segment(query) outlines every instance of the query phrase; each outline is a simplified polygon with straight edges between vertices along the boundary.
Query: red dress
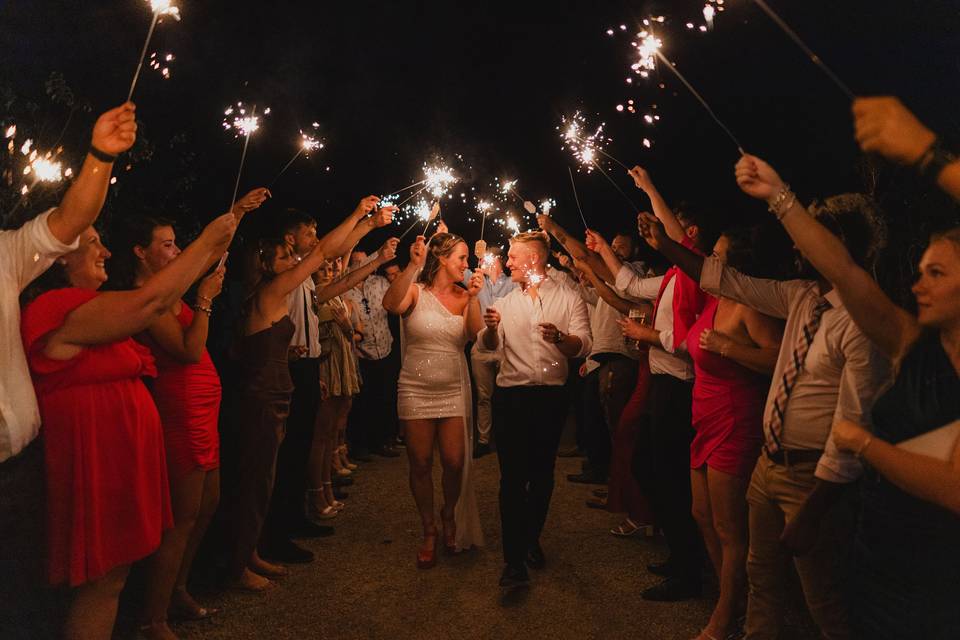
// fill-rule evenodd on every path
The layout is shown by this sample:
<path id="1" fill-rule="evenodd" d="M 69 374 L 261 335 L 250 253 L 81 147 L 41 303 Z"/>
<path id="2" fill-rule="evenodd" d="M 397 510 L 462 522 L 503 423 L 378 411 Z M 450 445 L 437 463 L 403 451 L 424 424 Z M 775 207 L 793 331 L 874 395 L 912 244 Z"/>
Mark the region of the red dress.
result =
<path id="1" fill-rule="evenodd" d="M 47 485 L 48 574 L 51 583 L 76 586 L 103 576 L 112 569 L 146 557 L 159 546 L 162 530 L 172 525 L 172 519 L 161 426 L 155 403 L 140 378 L 156 374 L 150 350 L 130 339 L 83 349 L 79 355 L 67 361 L 51 360 L 42 354 L 47 336 L 63 325 L 66 315 L 98 295 L 97 291 L 69 288 L 45 293 L 24 308 L 21 331 L 40 407 Z"/>
<path id="2" fill-rule="evenodd" d="M 149 385 L 159 412 L 163 429 L 168 469 L 172 478 L 176 479 L 195 469 L 209 471 L 219 467 L 219 446 L 218 421 L 221 399 L 221 386 L 219 376 L 205 348 L 198 363 L 184 363 L 174 359 L 148 336 L 144 334 L 142 341 L 150 348 L 156 359 L 158 378 Z M 189 306 L 181 301 L 181 309 L 177 319 L 185 331 L 191 324 L 195 314 Z"/>
<path id="3" fill-rule="evenodd" d="M 648 360 L 648 351 L 644 349 L 638 360 L 638 376 L 634 390 L 623 410 L 613 436 L 607 506 L 608 510 L 615 513 L 624 512 L 638 525 L 648 525 L 654 523 L 652 511 L 632 472 L 632 464 L 637 441 L 644 417 L 643 411 L 651 376 Z"/>
<path id="4" fill-rule="evenodd" d="M 700 336 L 706 330 L 712 330 L 719 300 L 711 297 L 705 306 L 702 313 L 688 333 L 687 347 L 695 367 L 695 376 L 692 405 L 692 424 L 696 431 L 691 447 L 691 469 L 697 469 L 705 465 L 722 472 L 744 478 L 749 478 L 757 460 L 762 444 L 762 417 L 770 382 L 769 378 L 754 372 L 724 357 L 700 348 Z"/>

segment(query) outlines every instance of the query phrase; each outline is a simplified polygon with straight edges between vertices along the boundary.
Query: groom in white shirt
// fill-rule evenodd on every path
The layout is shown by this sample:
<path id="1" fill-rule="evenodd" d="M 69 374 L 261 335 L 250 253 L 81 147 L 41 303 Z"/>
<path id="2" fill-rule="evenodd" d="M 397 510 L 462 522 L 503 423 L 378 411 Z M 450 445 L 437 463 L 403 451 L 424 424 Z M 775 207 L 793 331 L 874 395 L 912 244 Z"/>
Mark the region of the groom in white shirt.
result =
<path id="1" fill-rule="evenodd" d="M 586 305 L 577 293 L 545 276 L 549 245 L 545 233 L 533 232 L 520 234 L 511 239 L 507 265 L 512 279 L 521 286 L 484 310 L 485 329 L 477 336 L 481 349 L 498 353 L 500 364 L 494 400 L 494 431 L 501 476 L 499 496 L 505 567 L 499 583 L 505 588 L 528 582 L 527 566 L 536 569 L 545 567 L 545 559 L 539 540 L 545 522 L 554 485 L 554 464 L 568 404 L 563 397 L 569 358 L 581 357 L 590 352 L 592 342 Z"/>

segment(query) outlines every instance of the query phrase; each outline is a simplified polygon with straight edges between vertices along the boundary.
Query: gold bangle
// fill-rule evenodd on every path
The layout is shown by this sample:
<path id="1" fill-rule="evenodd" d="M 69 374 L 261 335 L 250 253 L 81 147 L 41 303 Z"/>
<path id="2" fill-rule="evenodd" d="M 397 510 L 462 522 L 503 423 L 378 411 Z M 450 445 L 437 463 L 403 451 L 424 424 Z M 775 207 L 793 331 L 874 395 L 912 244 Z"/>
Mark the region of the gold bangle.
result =
<path id="1" fill-rule="evenodd" d="M 796 203 L 797 199 L 795 195 L 791 190 L 789 185 L 786 182 L 771 202 L 768 203 L 768 210 L 776 216 L 778 221 L 781 221 L 784 217 Z"/>
<path id="2" fill-rule="evenodd" d="M 212 316 L 212 308 L 208 306 L 203 306 L 198 304 L 194 307 L 196 311 L 205 313 L 208 317 Z"/>

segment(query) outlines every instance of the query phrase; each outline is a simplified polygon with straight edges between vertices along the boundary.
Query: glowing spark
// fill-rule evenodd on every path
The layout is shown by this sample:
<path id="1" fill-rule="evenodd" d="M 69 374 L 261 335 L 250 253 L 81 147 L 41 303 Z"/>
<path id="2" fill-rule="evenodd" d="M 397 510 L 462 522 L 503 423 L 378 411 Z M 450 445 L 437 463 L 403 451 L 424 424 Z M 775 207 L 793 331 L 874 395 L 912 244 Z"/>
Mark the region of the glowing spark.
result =
<path id="1" fill-rule="evenodd" d="M 502 193 L 506 195 L 514 191 L 517 184 L 518 180 L 514 179 L 515 180 L 507 180 L 502 182 L 500 188 Z"/>
<path id="2" fill-rule="evenodd" d="M 63 176 L 68 178 L 73 176 L 73 169 L 71 168 L 67 168 L 64 172 Z"/>
<path id="3" fill-rule="evenodd" d="M 55 162 L 48 157 L 41 157 L 33 160 L 24 170 L 25 175 L 32 173 L 37 181 L 46 182 L 58 182 L 62 180 L 63 175 L 61 163 Z"/>
<path id="4" fill-rule="evenodd" d="M 21 147 L 21 153 L 24 155 L 30 155 L 31 149 L 33 143 L 32 139 L 27 139 Z"/>
<path id="5" fill-rule="evenodd" d="M 16 125 L 11 125 L 6 129 L 5 136 L 6 139 L 10 139 L 14 137 L 16 134 L 17 129 Z"/>
<path id="6" fill-rule="evenodd" d="M 569 150 L 577 161 L 586 172 L 591 172 L 596 166 L 598 155 L 609 141 L 604 132 L 604 122 L 594 129 L 592 134 L 587 135 L 583 132 L 588 128 L 585 116 L 579 110 L 569 119 L 564 117 L 561 125 L 563 132 L 562 139 L 564 143 L 564 148 Z"/>
<path id="7" fill-rule="evenodd" d="M 488 269 L 494 266 L 496 258 L 497 257 L 490 253 L 486 253 L 482 260 L 482 268 Z"/>
<path id="8" fill-rule="evenodd" d="M 25 184 L 21 189 L 21 195 L 25 195 L 24 196 L 29 192 L 29 186 L 28 188 Z"/>
<path id="9" fill-rule="evenodd" d="M 149 0 L 153 12 L 158 15 L 168 15 L 179 21 L 180 19 L 179 8 L 171 4 L 170 0 Z"/>
<path id="10" fill-rule="evenodd" d="M 631 66 L 634 72 L 642 74 L 644 70 L 654 70 L 656 67 L 656 53 L 662 46 L 662 41 L 651 33 L 643 31 L 639 34 L 640 41 L 631 43 L 636 49 L 638 57 L 636 61 Z"/>
<path id="11" fill-rule="evenodd" d="M 524 275 L 526 280 L 529 285 L 536 286 L 542 283 L 545 279 L 545 275 L 538 273 L 531 269 L 526 271 Z"/>
<path id="12" fill-rule="evenodd" d="M 222 124 L 225 130 L 234 130 L 236 137 L 248 137 L 260 129 L 260 117 L 255 114 L 255 108 L 248 114 L 247 109 L 243 104 L 238 102 L 236 108 L 232 106 L 227 108 L 224 112 L 225 118 Z M 264 111 L 264 115 L 269 114 L 269 109 Z M 236 116 L 231 119 L 229 118 L 235 114 Z"/>
<path id="13" fill-rule="evenodd" d="M 324 144 L 317 139 L 305 133 L 301 130 L 301 145 L 305 153 L 324 148 Z"/>
<path id="14" fill-rule="evenodd" d="M 551 198 L 547 198 L 542 200 L 540 204 L 540 209 L 545 215 L 549 215 L 550 211 L 556 206 L 556 202 Z"/>
<path id="15" fill-rule="evenodd" d="M 716 10 L 713 5 L 708 3 L 704 6 L 703 11 L 703 15 L 710 29 L 712 29 L 714 25 L 714 19 L 716 12 Z"/>
<path id="16" fill-rule="evenodd" d="M 452 169 L 445 166 L 430 167 L 424 166 L 423 170 L 426 177 L 425 182 L 426 190 L 437 199 L 446 195 L 451 186 L 457 182 L 457 178 L 453 174 Z"/>
<path id="17" fill-rule="evenodd" d="M 520 229 L 519 224 L 516 219 L 510 217 L 505 221 L 505 226 L 511 231 L 516 234 L 520 234 Z"/>

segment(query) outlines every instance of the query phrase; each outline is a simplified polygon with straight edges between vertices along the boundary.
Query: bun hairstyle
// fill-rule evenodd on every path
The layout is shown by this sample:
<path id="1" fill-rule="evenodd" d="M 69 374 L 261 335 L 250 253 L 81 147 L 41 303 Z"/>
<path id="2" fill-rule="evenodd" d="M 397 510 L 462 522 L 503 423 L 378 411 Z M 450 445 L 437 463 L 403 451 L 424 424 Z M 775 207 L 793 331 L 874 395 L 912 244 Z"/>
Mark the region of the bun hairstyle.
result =
<path id="1" fill-rule="evenodd" d="M 436 233 L 431 238 L 427 244 L 427 252 L 424 266 L 418 278 L 418 282 L 428 285 L 432 285 L 434 280 L 439 272 L 441 267 L 440 258 L 446 257 L 450 256 L 459 243 L 466 243 L 461 237 L 455 234 L 447 233 Z"/>

